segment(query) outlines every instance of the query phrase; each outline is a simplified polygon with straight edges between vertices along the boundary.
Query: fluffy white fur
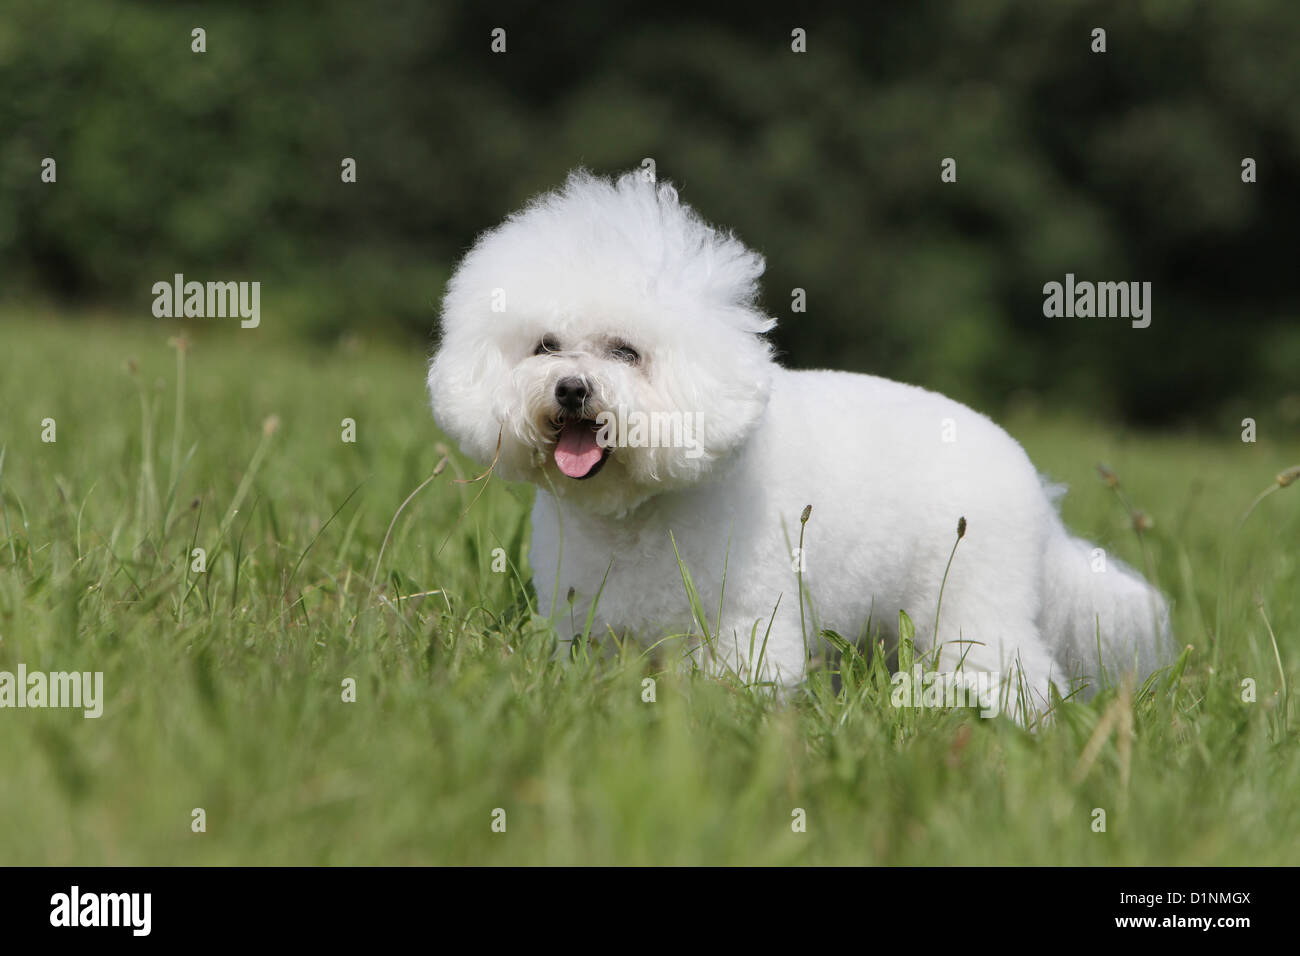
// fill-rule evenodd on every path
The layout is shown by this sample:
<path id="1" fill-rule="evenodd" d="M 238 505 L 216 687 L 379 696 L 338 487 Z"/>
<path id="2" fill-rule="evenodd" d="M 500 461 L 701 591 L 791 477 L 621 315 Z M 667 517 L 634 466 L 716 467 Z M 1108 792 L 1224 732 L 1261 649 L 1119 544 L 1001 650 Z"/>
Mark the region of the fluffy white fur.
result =
<path id="1" fill-rule="evenodd" d="M 792 686 L 805 676 L 806 656 L 794 556 L 804 506 L 813 506 L 804 541 L 805 615 L 849 638 L 861 635 L 869 618 L 894 638 L 900 608 L 916 622 L 918 647 L 933 648 L 940 586 L 961 516 L 969 523 L 944 588 L 940 621 L 940 668 L 993 672 L 1029 691 L 1035 708 L 1044 706 L 1052 682 L 1065 692 L 1071 677 L 1097 676 L 1099 656 L 1110 676 L 1132 669 L 1144 676 L 1162 661 L 1168 617 L 1164 599 L 1139 576 L 1111 558 L 1099 574 L 1090 563 L 1092 546 L 1068 534 L 1022 446 L 988 418 L 938 394 L 873 376 L 780 368 L 762 334 L 775 324 L 755 304 L 763 258 L 699 218 L 671 189 L 629 174 L 613 182 L 580 172 L 479 238 L 450 280 L 442 310 L 442 339 L 427 378 L 436 420 L 466 453 L 503 476 L 536 484 L 531 559 L 542 612 L 573 589 L 580 620 L 610 569 L 597 607 L 596 628 L 653 640 L 695 628 L 669 532 L 712 620 L 722 601 L 713 654 L 700 654 L 701 663 Z M 699 447 L 617 447 L 592 476 L 575 480 L 557 468 L 556 445 L 564 420 L 621 408 L 645 412 L 700 413 Z M 556 384 L 577 379 L 589 390 L 579 412 L 566 411 L 557 400 Z"/>

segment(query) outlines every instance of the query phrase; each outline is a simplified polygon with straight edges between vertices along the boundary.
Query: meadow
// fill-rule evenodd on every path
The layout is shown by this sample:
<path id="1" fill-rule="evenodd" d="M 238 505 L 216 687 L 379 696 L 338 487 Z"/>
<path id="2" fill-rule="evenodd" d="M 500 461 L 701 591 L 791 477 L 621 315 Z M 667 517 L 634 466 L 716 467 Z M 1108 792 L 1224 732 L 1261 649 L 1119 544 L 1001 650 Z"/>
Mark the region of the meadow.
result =
<path id="1" fill-rule="evenodd" d="M 424 395 L 424 352 L 350 337 L 326 348 L 214 321 L 181 334 L 172 321 L 138 324 L 10 308 L 0 319 L 0 670 L 104 672 L 104 715 L 49 709 L 0 709 L 0 864 L 1293 864 L 1300 861 L 1300 767 L 1295 696 L 1300 680 L 1300 491 L 1274 478 L 1300 461 L 1300 442 L 1262 408 L 1257 442 L 1243 443 L 1239 428 L 1153 435 L 1028 406 L 1002 419 L 1044 473 L 1071 486 L 1062 508 L 1069 527 L 1154 577 L 1171 598 L 1180 659 L 1141 687 L 1110 686 L 1089 702 L 1060 701 L 1051 722 L 1029 733 L 1006 717 L 983 719 L 970 710 L 893 708 L 883 659 L 849 652 L 823 662 L 792 701 L 679 666 L 682 635 L 656 635 L 657 649 L 593 633 L 572 661 L 555 660 L 556 633 L 583 632 L 583 620 L 540 618 L 527 583 L 528 489 L 479 476 L 434 427 Z"/>

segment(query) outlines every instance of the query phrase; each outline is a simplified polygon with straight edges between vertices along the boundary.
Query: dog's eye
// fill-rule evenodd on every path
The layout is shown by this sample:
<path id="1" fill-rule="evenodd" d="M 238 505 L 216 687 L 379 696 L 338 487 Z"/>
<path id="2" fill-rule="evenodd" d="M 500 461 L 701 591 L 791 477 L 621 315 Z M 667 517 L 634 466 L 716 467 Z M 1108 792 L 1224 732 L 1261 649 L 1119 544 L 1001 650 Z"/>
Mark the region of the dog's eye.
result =
<path id="1" fill-rule="evenodd" d="M 534 350 L 533 355 L 539 355 L 554 352 L 559 350 L 559 343 L 554 335 L 546 334 L 539 342 Z"/>
<path id="2" fill-rule="evenodd" d="M 634 365 L 639 363 L 640 359 L 640 354 L 634 347 L 622 342 L 616 342 L 610 346 L 610 354 L 614 357 L 620 360 Z"/>

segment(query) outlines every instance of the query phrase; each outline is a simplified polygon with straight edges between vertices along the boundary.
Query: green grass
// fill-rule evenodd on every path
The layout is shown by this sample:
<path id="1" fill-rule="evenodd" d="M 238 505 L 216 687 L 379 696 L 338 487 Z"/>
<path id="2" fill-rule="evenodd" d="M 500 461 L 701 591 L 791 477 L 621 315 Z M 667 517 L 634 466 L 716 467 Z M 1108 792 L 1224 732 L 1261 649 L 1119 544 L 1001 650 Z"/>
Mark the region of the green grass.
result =
<path id="1" fill-rule="evenodd" d="M 966 711 L 895 711 L 882 666 L 849 654 L 840 684 L 823 668 L 791 703 L 674 667 L 674 640 L 649 655 L 629 644 L 604 660 L 553 661 L 554 629 L 530 611 L 526 562 L 528 488 L 460 483 L 478 471 L 458 455 L 398 513 L 399 506 L 434 470 L 444 452 L 424 402 L 422 354 L 361 343 L 314 351 L 218 322 L 202 326 L 185 359 L 182 404 L 172 327 L 10 314 L 0 321 L 0 669 L 103 671 L 107 701 L 98 721 L 67 710 L 0 709 L 0 864 L 421 864 L 434 863 L 1289 864 L 1300 858 L 1300 780 L 1294 700 L 1288 722 L 1281 688 L 1300 686 L 1300 489 L 1265 497 L 1238 533 L 1240 513 L 1300 452 L 1263 428 L 1260 441 L 1137 435 L 1092 422 L 1021 416 L 1007 423 L 1042 469 L 1073 487 L 1064 507 L 1068 524 L 1140 568 L 1147 559 L 1175 604 L 1174 623 L 1187 665 L 1131 697 L 1113 688 L 1088 704 L 1064 703 L 1055 722 L 1037 734 Z M 1126 511 L 1094 470 L 1100 460 L 1114 468 L 1127 498 L 1154 519 L 1144 558 Z M 208 571 L 191 572 L 191 547 L 207 549 Z M 343 418 L 357 420 L 357 443 L 340 441 Z M 40 441 L 42 419 L 57 420 L 57 442 Z M 1242 679 L 1257 681 L 1258 702 L 1241 701 Z M 207 832 L 191 832 L 191 810 L 206 810 Z M 1106 833 L 1092 832 L 1094 807 L 1107 810 Z M 491 831 L 493 809 L 506 810 L 506 833 Z M 357 702 L 342 701 L 343 679 L 356 679 Z M 642 702 L 644 678 L 656 679 L 655 703 Z M 794 809 L 806 811 L 807 832 L 792 832 Z M 496 547 L 509 557 L 509 572 L 492 570 Z M 1255 594 L 1276 634 L 1277 657 Z"/>

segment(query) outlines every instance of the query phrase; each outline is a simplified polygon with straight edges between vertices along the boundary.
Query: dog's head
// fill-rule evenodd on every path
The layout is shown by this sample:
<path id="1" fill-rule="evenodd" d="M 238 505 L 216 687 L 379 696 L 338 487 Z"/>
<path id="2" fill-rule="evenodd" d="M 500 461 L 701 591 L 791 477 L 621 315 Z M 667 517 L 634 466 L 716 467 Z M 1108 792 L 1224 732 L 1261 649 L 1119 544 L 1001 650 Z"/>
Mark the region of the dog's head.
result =
<path id="1" fill-rule="evenodd" d="M 764 260 L 732 236 L 706 225 L 667 185 L 655 185 L 634 172 L 612 182 L 577 171 L 560 190 L 541 196 L 479 239 L 454 272 L 442 305 L 442 341 L 431 363 L 428 383 L 437 422 L 476 461 L 491 462 L 507 478 L 529 480 L 605 515 L 623 512 L 661 491 L 701 481 L 748 438 L 767 406 L 772 367 L 771 347 L 761 335 L 775 325 L 754 303 Z"/>

